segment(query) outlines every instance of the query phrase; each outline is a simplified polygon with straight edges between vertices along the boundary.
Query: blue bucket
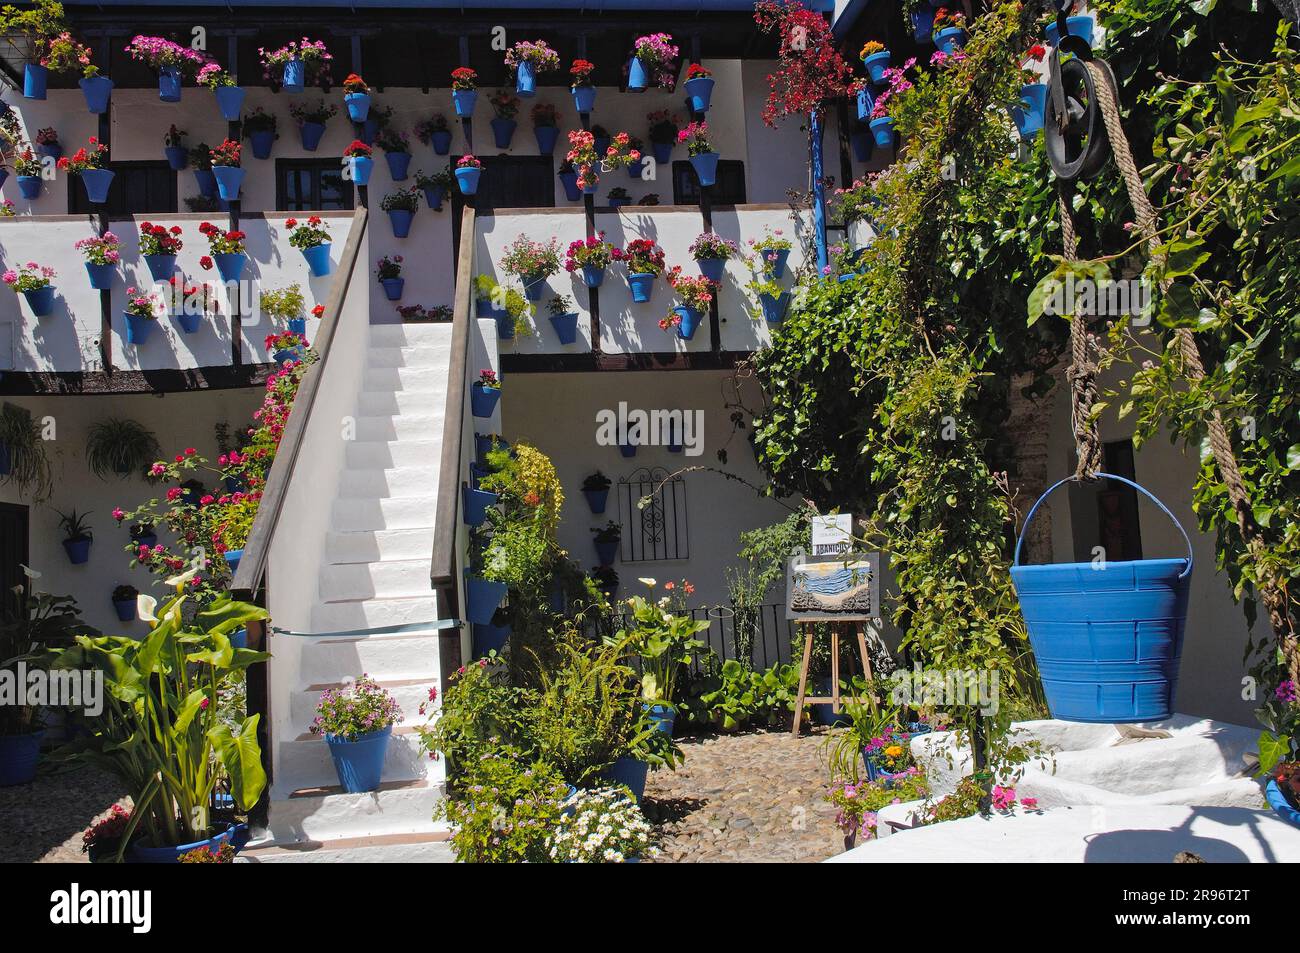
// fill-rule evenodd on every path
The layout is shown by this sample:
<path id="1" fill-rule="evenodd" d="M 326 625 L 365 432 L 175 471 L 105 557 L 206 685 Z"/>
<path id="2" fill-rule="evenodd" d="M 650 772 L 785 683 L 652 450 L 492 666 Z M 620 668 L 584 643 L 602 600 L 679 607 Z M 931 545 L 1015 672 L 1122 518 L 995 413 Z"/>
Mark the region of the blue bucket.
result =
<path id="1" fill-rule="evenodd" d="M 1021 566 L 1024 527 L 1018 541 L 1011 573 L 1036 658 L 1049 709 L 1054 718 L 1087 723 L 1125 723 L 1164 720 L 1173 714 L 1193 563 L 1190 539 L 1173 514 L 1147 490 L 1129 479 L 1099 472 L 1096 476 L 1119 481 L 1141 492 L 1172 520 L 1187 544 L 1188 557 L 1115 562 Z M 1073 477 L 1055 483 L 1039 498 L 1025 520 L 1025 529 L 1049 494 Z"/>
<path id="2" fill-rule="evenodd" d="M 326 733 L 325 738 L 341 785 L 346 793 L 361 793 L 377 790 L 381 782 L 385 755 L 392 733 L 392 725 L 383 729 L 358 736 L 355 740 L 349 741 L 342 737 Z"/>

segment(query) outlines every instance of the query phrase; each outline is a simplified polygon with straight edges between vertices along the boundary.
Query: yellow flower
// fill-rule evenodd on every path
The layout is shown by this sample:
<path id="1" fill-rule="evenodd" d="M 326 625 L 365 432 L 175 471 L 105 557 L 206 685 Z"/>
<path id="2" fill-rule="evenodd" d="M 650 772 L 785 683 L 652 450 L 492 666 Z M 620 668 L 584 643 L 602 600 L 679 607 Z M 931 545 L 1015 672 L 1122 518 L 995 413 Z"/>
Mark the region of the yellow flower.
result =
<path id="1" fill-rule="evenodd" d="M 885 748 L 884 751 L 885 755 L 892 758 L 896 758 L 902 755 L 902 747 L 897 745 L 892 745 Z"/>

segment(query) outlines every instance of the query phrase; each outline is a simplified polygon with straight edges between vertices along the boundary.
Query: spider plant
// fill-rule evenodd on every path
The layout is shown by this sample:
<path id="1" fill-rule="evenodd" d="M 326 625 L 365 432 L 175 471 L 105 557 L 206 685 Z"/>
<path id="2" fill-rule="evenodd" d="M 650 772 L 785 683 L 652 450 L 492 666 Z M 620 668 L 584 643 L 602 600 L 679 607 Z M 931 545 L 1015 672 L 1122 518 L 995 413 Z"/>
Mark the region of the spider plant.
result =
<path id="1" fill-rule="evenodd" d="M 88 431 L 86 441 L 86 463 L 91 472 L 102 480 L 106 480 L 111 474 L 123 479 L 133 473 L 142 473 L 160 454 L 159 444 L 154 433 L 134 420 L 122 418 L 108 418 L 92 424 Z"/>
<path id="2" fill-rule="evenodd" d="M 44 502 L 52 493 L 53 485 L 51 465 L 46 452 L 40 425 L 29 410 L 6 402 L 0 410 L 0 483 L 12 483 L 22 492 L 31 492 L 33 502 Z"/>

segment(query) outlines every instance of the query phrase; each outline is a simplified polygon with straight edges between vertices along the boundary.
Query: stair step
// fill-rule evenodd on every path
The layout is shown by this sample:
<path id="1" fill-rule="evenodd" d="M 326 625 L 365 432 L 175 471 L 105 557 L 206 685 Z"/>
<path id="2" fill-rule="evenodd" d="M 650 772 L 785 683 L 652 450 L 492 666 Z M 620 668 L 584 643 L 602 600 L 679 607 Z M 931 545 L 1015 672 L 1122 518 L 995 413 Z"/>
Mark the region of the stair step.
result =
<path id="1" fill-rule="evenodd" d="M 330 564 L 336 565 L 408 558 L 427 557 L 431 554 L 435 531 L 431 526 L 411 529 L 346 532 L 329 532 L 326 539 L 325 560 Z"/>
<path id="2" fill-rule="evenodd" d="M 427 596 L 389 599 L 372 599 L 347 602 L 323 603 L 312 606 L 311 617 L 313 631 L 326 632 L 425 622 L 429 622 L 440 618 L 437 597 L 431 594 Z"/>
<path id="3" fill-rule="evenodd" d="M 445 411 L 446 392 L 445 387 L 416 388 L 396 390 L 388 389 L 364 390 L 359 393 L 357 410 L 359 414 L 370 416 L 396 416 L 436 412 L 441 413 Z"/>
<path id="4" fill-rule="evenodd" d="M 279 757 L 276 767 L 276 777 L 285 779 L 286 786 L 293 790 L 309 787 L 327 787 L 337 783 L 337 774 L 327 745 L 323 738 L 314 737 L 306 741 L 292 740 L 279 742 L 278 748 Z M 434 763 L 422 748 L 419 736 L 414 734 L 394 734 L 386 749 L 382 778 L 392 781 L 418 780 L 426 778 L 428 764 Z"/>
<path id="5" fill-rule="evenodd" d="M 372 347 L 398 347 L 403 346 L 450 347 L 452 335 L 452 327 L 450 323 L 442 324 L 380 324 L 370 325 L 370 342 Z"/>
<path id="6" fill-rule="evenodd" d="M 330 838 L 281 843 L 271 842 L 264 846 L 248 846 L 239 855 L 236 862 L 251 863 L 452 863 L 456 859 L 449 842 L 450 834 L 446 827 L 435 824 L 435 831 L 410 834 L 386 834 L 345 838 Z"/>
<path id="7" fill-rule="evenodd" d="M 413 367 L 446 368 L 449 362 L 449 350 L 433 347 L 407 346 L 392 347 L 372 346 L 367 351 L 367 366 L 372 368 Z"/>
<path id="8" fill-rule="evenodd" d="M 446 387 L 448 371 L 446 366 L 372 366 L 366 368 L 363 378 L 363 390 L 386 391 L 407 390 L 428 391 Z"/>
<path id="9" fill-rule="evenodd" d="M 409 466 L 398 468 L 350 467 L 342 471 L 338 494 L 342 498 L 367 498 L 371 499 L 421 496 L 437 498 L 439 466 Z"/>
<path id="10" fill-rule="evenodd" d="M 441 454 L 441 438 L 403 439 L 399 441 L 376 440 L 370 441 L 355 440 L 346 445 L 346 462 L 348 467 L 365 468 L 388 468 L 404 466 L 438 466 Z"/>
<path id="11" fill-rule="evenodd" d="M 407 439 L 436 440 L 441 438 L 443 431 L 443 410 L 441 408 L 421 413 L 412 413 L 396 417 L 390 416 L 357 416 L 355 420 L 355 439 L 359 441 L 389 441 Z"/>
<path id="12" fill-rule="evenodd" d="M 337 531 L 356 531 L 421 528 L 432 522 L 436 506 L 436 495 L 424 497 L 402 497 L 387 499 L 336 499 L 333 506 L 331 528 Z"/>
<path id="13" fill-rule="evenodd" d="M 430 591 L 430 557 L 422 558 L 322 566 L 319 579 L 319 589 L 323 602 L 335 602 L 373 598 L 386 598 L 423 595 Z"/>
<path id="14" fill-rule="evenodd" d="M 440 669 L 439 662 L 440 637 L 436 629 L 424 632 L 381 635 L 352 639 L 302 639 L 298 677 L 306 683 L 319 684 L 338 681 L 344 676 L 365 673 L 378 680 L 397 679 L 413 672 L 437 673 Z"/>

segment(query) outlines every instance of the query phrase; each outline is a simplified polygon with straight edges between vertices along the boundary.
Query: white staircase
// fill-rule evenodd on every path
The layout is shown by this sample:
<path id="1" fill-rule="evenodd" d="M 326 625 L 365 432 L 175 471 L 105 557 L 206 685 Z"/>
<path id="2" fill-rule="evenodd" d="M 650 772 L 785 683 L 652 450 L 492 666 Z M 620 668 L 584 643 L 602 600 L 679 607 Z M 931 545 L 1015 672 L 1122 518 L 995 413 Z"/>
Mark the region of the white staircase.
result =
<path id="1" fill-rule="evenodd" d="M 268 839 L 251 844 L 241 856 L 252 862 L 349 860 L 451 860 L 445 825 L 433 822 L 432 813 L 444 790 L 443 765 L 424 754 L 414 728 L 427 722 L 418 709 L 435 686 L 441 692 L 438 630 L 431 626 L 390 634 L 296 637 L 296 671 L 288 699 L 273 698 L 273 704 L 287 705 L 290 730 L 278 732 Z M 451 336 L 451 324 L 372 325 L 362 384 L 356 400 L 354 438 L 346 442 L 319 569 L 318 595 L 310 610 L 311 632 L 331 632 L 430 622 L 440 614 L 429 580 Z M 404 713 L 389 746 L 380 790 L 364 794 L 343 794 L 324 741 L 308 731 L 320 693 L 366 673 L 393 692 Z M 328 365 L 321 386 L 329 387 Z"/>

